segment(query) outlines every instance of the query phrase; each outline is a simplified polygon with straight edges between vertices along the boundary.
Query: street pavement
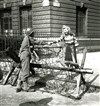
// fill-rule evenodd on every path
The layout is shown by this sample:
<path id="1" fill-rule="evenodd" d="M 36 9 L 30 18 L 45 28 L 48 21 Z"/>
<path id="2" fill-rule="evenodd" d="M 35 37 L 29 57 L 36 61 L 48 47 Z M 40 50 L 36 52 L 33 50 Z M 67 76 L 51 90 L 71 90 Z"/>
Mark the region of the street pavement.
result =
<path id="1" fill-rule="evenodd" d="M 10 85 L 0 85 L 0 106 L 100 106 L 100 92 L 85 93 L 80 100 L 74 100 L 57 94 L 53 94 L 39 91 L 33 92 L 24 92 L 16 93 L 15 87 L 14 87 Z M 88 76 L 88 74 L 85 76 L 86 80 L 91 82 L 92 81 L 91 85 L 92 84 L 95 85 L 100 86 L 100 66 L 99 68 L 100 64 L 100 52 L 95 52 L 91 53 L 87 53 L 85 64 L 85 66 L 83 67 L 90 68 L 92 69 L 94 73 L 93 74 L 89 74 Z M 78 55 L 79 61 L 81 61 L 82 55 L 83 54 L 80 54 Z"/>
<path id="2" fill-rule="evenodd" d="M 100 106 L 100 93 L 86 93 L 80 100 L 76 100 L 72 99 L 56 94 L 54 94 L 43 92 L 38 91 L 34 92 L 24 92 L 16 93 L 15 89 L 16 88 L 11 86 L 11 85 L 0 85 L 0 106 Z"/>

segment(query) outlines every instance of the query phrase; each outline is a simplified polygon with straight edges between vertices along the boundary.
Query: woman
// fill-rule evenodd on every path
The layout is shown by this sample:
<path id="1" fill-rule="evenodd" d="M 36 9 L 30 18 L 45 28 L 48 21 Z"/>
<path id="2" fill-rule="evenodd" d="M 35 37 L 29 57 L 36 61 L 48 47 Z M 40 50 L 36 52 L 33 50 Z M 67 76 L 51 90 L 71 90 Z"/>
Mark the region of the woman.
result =
<path id="1" fill-rule="evenodd" d="M 72 33 L 71 28 L 69 26 L 63 25 L 62 28 L 62 33 L 59 39 L 56 43 L 58 43 L 59 46 L 61 46 L 61 49 L 57 58 L 56 59 L 56 63 L 57 61 L 56 65 L 59 65 L 61 67 L 70 67 L 72 65 L 72 68 L 74 66 L 75 67 L 79 67 L 78 64 L 73 64 L 76 63 L 77 63 L 76 54 L 76 47 L 79 45 L 76 38 L 74 33 Z M 77 85 L 75 93 L 77 93 L 73 96 L 78 97 L 79 95 L 79 88 L 81 76 L 79 75 L 78 74 L 77 81 Z M 67 74 L 68 77 L 72 75 L 71 74 L 69 71 Z M 66 91 L 66 87 L 64 90 Z M 69 64 L 70 62 L 71 64 Z"/>
<path id="2" fill-rule="evenodd" d="M 75 52 L 74 54 L 75 50 L 74 51 L 75 47 L 79 45 L 76 38 L 74 33 L 72 33 L 71 28 L 69 26 L 63 25 L 62 28 L 62 33 L 60 39 L 57 41 L 62 48 L 61 47 L 61 51 L 59 55 L 59 59 L 62 59 L 60 60 L 64 62 L 65 61 L 71 61 L 76 62 L 76 59 L 74 58 L 75 56 Z"/>

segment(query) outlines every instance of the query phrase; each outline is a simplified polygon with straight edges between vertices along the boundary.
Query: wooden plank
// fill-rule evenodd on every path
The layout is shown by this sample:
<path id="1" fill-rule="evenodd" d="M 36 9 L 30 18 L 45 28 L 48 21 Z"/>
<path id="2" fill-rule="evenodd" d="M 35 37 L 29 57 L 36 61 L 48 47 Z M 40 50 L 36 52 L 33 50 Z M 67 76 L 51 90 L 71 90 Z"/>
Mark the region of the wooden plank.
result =
<path id="1" fill-rule="evenodd" d="M 93 27 L 91 26 L 95 27 L 99 27 L 100 25 L 95 23 L 89 23 L 88 27 Z"/>
<path id="2" fill-rule="evenodd" d="M 92 16 L 88 16 L 88 20 L 93 20 L 91 19 L 95 20 L 99 20 L 100 18 L 98 17 Z"/>
<path id="3" fill-rule="evenodd" d="M 97 27 L 93 28 L 95 27 L 88 27 L 88 31 L 91 30 L 99 31 L 100 29 L 98 26 Z"/>
<path id="4" fill-rule="evenodd" d="M 93 1 L 89 2 L 89 7 L 92 8 L 90 7 L 97 9 L 95 8 L 100 9 L 98 8 L 100 5 L 98 4 L 100 3 L 95 0 L 96 1 L 91 0 Z M 98 0 L 98 1 L 99 1 L 100 0 Z"/>
<path id="5" fill-rule="evenodd" d="M 100 89 L 100 78 L 99 74 L 91 74 L 93 75 L 86 74 L 85 77 L 86 82 L 89 82 L 87 84 L 92 86 L 99 87 Z"/>
<path id="6" fill-rule="evenodd" d="M 50 15 L 42 15 L 40 16 L 32 16 L 33 20 L 33 21 L 38 20 L 50 19 Z"/>
<path id="7" fill-rule="evenodd" d="M 81 68 L 85 68 L 84 67 L 86 56 L 87 50 L 86 47 L 83 51 L 83 57 L 81 63 Z"/>
<path id="8" fill-rule="evenodd" d="M 64 22 L 66 23 L 53 23 L 51 24 L 51 28 L 55 28 L 60 29 L 61 30 L 63 25 L 69 25 L 67 26 L 71 27 L 72 30 L 75 30 L 75 26 L 74 25 L 76 24 L 72 23 L 68 23 Z M 53 30 L 54 30 L 55 29 L 53 29 Z M 61 32 L 60 31 L 60 33 L 61 33 Z"/>
<path id="9" fill-rule="evenodd" d="M 92 34 L 91 35 L 93 34 L 93 37 L 95 35 L 96 37 L 96 34 L 100 34 L 100 30 L 96 31 L 98 30 L 90 30 L 89 29 L 88 34 Z"/>
<path id="10" fill-rule="evenodd" d="M 88 27 L 88 32 L 89 30 L 94 31 L 92 30 L 99 31 L 100 30 L 99 27 L 99 25 L 94 27 L 93 25 L 89 26 Z"/>
<path id="11" fill-rule="evenodd" d="M 94 9 L 90 7 L 88 11 L 88 12 L 95 13 L 99 13 L 99 10 Z"/>
<path id="12" fill-rule="evenodd" d="M 42 1 L 38 1 L 40 0 L 34 2 L 34 0 L 32 6 L 34 8 L 38 7 L 36 8 L 38 8 L 42 6 Z"/>
<path id="13" fill-rule="evenodd" d="M 62 31 L 62 25 L 66 25 L 65 24 L 69 26 L 70 26 L 74 33 L 75 29 L 73 28 L 76 26 L 74 25 L 76 24 L 72 23 L 67 24 L 69 23 L 60 23 L 58 24 L 54 23 L 52 24 L 51 25 L 51 29 L 52 33 L 58 33 L 56 32 L 61 33 Z"/>
<path id="14" fill-rule="evenodd" d="M 76 8 L 70 8 L 71 6 L 70 6 L 69 5 L 67 6 L 67 3 L 65 8 L 64 7 L 58 8 L 53 6 L 50 9 L 51 11 L 60 11 L 60 12 L 76 13 Z M 73 7 L 73 6 L 72 6 Z"/>
<path id="15" fill-rule="evenodd" d="M 46 19 L 42 20 L 34 20 L 34 25 L 40 24 L 38 25 L 43 24 L 47 24 L 45 25 L 50 24 L 50 19 Z"/>
<path id="16" fill-rule="evenodd" d="M 32 12 L 33 17 L 34 16 L 39 16 L 46 15 L 50 15 L 50 11 L 46 10 L 44 11 L 34 12 L 36 13 Z"/>
<path id="17" fill-rule="evenodd" d="M 3 82 L 4 85 L 6 85 L 9 79 L 13 72 L 15 68 L 16 67 L 12 67 L 12 68 L 8 73 Z"/>
<path id="18" fill-rule="evenodd" d="M 75 2 L 74 2 L 70 0 L 61 0 L 60 2 L 61 4 L 65 4 L 66 6 L 66 4 L 70 6 L 71 5 L 75 5 Z M 60 5 L 63 6 L 64 8 L 64 5 Z"/>
<path id="19" fill-rule="evenodd" d="M 89 12 L 88 15 L 91 16 L 95 16 L 100 17 L 100 16 L 99 12 L 93 13 L 95 12 Z"/>
<path id="20" fill-rule="evenodd" d="M 69 13 L 65 12 L 58 11 L 54 11 L 50 14 L 53 15 L 63 16 L 72 17 L 76 17 L 76 14 L 71 12 L 67 12 Z"/>
<path id="21" fill-rule="evenodd" d="M 96 3 L 100 3 L 100 1 L 98 0 L 91 0 L 91 1 Z"/>
<path id="22" fill-rule="evenodd" d="M 71 25 L 69 24 L 74 25 L 77 23 L 75 21 L 67 20 L 68 19 L 64 20 L 56 19 L 52 19 L 51 23 L 54 24 L 52 23 L 57 24 L 69 25 L 67 24 Z"/>
<path id="23" fill-rule="evenodd" d="M 42 6 L 37 6 L 39 7 L 33 7 L 33 11 L 32 9 L 33 12 L 38 12 L 48 10 L 48 11 L 52 8 L 48 6 L 46 8 Z"/>
<path id="24" fill-rule="evenodd" d="M 58 21 L 62 20 L 67 21 L 71 21 L 76 22 L 76 17 L 70 17 L 70 18 L 67 16 L 63 16 L 63 17 L 59 15 L 51 15 L 51 17 L 49 17 L 53 20 L 54 19 L 60 20 Z"/>
<path id="25" fill-rule="evenodd" d="M 34 4 L 35 3 L 38 3 L 44 1 L 42 0 L 32 0 Z"/>
<path id="26" fill-rule="evenodd" d="M 20 70 L 21 69 L 17 70 L 16 77 L 15 75 L 14 79 L 12 83 L 12 85 L 13 87 L 16 83 L 18 79 L 20 71 Z"/>
<path id="27" fill-rule="evenodd" d="M 46 28 L 47 29 L 50 28 L 50 24 L 38 24 L 40 23 L 33 25 L 33 28 L 36 28 L 34 29 L 39 28 L 37 29 L 41 28 L 40 29 Z M 33 22 L 34 24 L 34 21 Z M 49 30 L 50 30 L 51 29 L 49 29 Z M 42 32 L 43 32 L 43 31 L 42 30 Z"/>
<path id="28" fill-rule="evenodd" d="M 48 66 L 44 64 L 37 64 L 31 63 L 31 65 L 35 68 L 42 68 L 47 69 L 60 70 L 74 72 L 78 73 L 82 74 L 80 73 L 89 74 L 93 74 L 93 70 L 92 72 L 89 68 L 88 70 L 86 69 L 82 69 L 82 70 L 68 67 L 65 68 L 52 66 Z"/>
<path id="29" fill-rule="evenodd" d="M 88 23 L 100 24 L 99 19 L 97 20 L 93 19 L 89 19 L 91 20 L 88 20 Z"/>
<path id="30" fill-rule="evenodd" d="M 45 27 L 38 26 L 40 27 L 35 26 L 37 27 L 34 26 L 33 28 L 35 32 L 38 32 L 43 33 L 41 32 L 45 33 L 49 33 L 50 32 L 50 28 L 48 26 L 48 29 L 45 25 Z"/>

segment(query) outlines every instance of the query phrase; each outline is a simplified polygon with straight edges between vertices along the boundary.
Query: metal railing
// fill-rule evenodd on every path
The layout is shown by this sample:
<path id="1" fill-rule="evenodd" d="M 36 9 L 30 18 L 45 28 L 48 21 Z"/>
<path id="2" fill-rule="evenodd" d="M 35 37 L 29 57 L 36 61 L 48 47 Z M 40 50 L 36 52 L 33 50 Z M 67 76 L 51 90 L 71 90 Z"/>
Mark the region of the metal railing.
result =
<path id="1" fill-rule="evenodd" d="M 14 35 L 12 36 L 8 35 L 8 36 L 3 35 L 1 36 L 0 34 L 0 52 L 3 51 L 8 47 L 12 47 L 12 49 L 17 50 L 19 50 L 20 46 L 24 36 L 23 36 L 19 34 L 15 34 L 15 37 Z M 79 45 L 79 46 L 83 47 L 81 46 L 86 47 L 90 50 L 94 49 L 93 50 L 99 49 L 100 51 L 100 46 L 99 48 L 100 42 L 99 43 L 100 39 L 88 39 L 82 40 L 84 39 L 78 39 Z M 37 33 L 39 32 L 35 33 L 35 38 L 41 40 L 48 42 L 49 41 L 54 41 L 58 39 L 59 39 L 59 35 L 58 37 L 56 36 L 52 36 L 51 34 L 40 32 L 42 33 Z"/>
<path id="2" fill-rule="evenodd" d="M 16 36 L 7 36 L 9 37 L 4 36 L 0 36 L 0 51 L 4 51 L 7 47 L 11 47 L 15 50 L 18 50 L 22 41 L 22 37 Z"/>

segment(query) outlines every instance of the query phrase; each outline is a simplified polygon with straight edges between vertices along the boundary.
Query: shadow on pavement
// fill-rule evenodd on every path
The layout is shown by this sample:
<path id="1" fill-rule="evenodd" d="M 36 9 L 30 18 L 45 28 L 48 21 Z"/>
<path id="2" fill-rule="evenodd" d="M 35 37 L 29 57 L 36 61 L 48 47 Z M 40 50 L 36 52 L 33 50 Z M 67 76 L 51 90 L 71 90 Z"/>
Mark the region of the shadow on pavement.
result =
<path id="1" fill-rule="evenodd" d="M 35 102 L 31 101 L 23 103 L 22 103 L 18 106 L 49 106 L 48 103 L 52 101 L 52 100 L 51 96 L 50 98 L 45 98 Z"/>
<path id="2" fill-rule="evenodd" d="M 49 74 L 44 77 L 41 77 L 40 79 L 35 82 L 35 85 L 30 87 L 30 89 L 33 89 L 38 90 L 40 88 L 46 87 L 46 82 L 49 80 L 54 79 L 54 76 L 53 76 Z"/>

